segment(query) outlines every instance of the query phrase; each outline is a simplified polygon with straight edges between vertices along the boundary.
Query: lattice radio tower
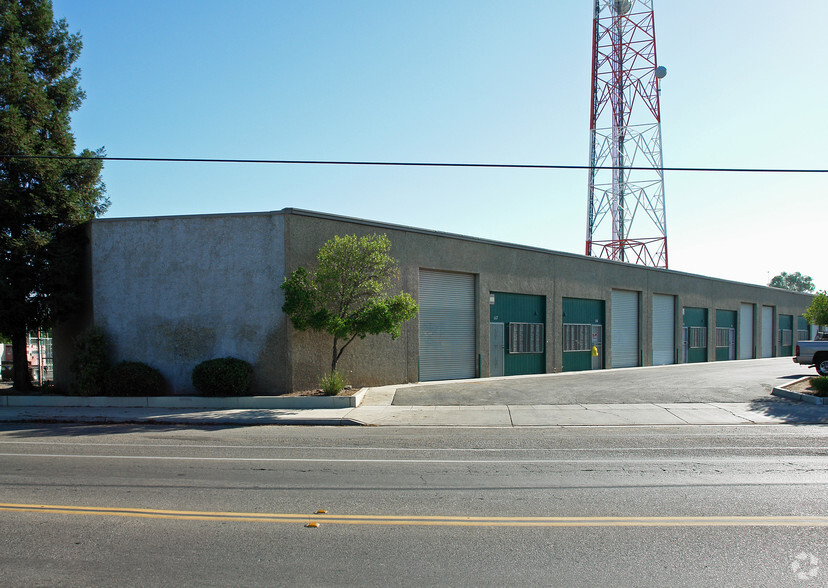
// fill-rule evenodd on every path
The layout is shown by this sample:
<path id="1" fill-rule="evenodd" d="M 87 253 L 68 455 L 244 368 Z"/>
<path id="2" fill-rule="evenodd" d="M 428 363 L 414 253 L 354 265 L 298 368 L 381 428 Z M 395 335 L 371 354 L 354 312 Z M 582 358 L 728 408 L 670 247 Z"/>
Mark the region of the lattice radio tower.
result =
<path id="1" fill-rule="evenodd" d="M 594 0 L 592 91 L 590 127 L 590 162 L 586 248 L 587 255 L 657 267 L 667 268 L 667 243 L 660 122 L 659 82 L 666 74 L 666 69 L 657 65 L 653 0 Z"/>

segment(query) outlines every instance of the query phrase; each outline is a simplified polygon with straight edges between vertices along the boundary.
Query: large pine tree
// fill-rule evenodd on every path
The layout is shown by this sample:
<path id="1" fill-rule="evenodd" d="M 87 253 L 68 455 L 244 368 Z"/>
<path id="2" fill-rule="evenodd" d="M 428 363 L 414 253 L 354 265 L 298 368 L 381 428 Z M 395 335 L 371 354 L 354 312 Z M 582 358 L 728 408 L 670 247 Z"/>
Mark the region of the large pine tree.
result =
<path id="1" fill-rule="evenodd" d="M 108 205 L 101 174 L 103 150 L 85 150 L 75 157 L 75 140 L 70 128 L 71 113 L 79 108 L 85 96 L 79 85 L 80 72 L 74 66 L 82 47 L 80 34 L 70 34 L 65 19 L 55 21 L 50 0 L 0 0 L 0 333 L 12 339 L 15 388 L 30 389 L 31 383 L 26 361 L 26 335 L 28 331 L 52 326 L 77 298 L 73 295 L 79 279 L 81 240 L 75 227 L 105 212 Z"/>

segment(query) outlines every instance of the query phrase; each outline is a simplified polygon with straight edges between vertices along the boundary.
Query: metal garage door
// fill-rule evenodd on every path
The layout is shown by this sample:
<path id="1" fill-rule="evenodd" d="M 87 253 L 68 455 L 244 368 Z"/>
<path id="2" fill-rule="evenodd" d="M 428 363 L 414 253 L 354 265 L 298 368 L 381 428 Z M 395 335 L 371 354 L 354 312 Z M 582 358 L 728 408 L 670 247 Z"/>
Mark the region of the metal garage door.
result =
<path id="1" fill-rule="evenodd" d="M 475 316 L 474 275 L 420 270 L 419 282 L 419 377 L 421 381 L 470 378 L 475 377 Z"/>
<path id="2" fill-rule="evenodd" d="M 762 348 L 761 357 L 766 358 L 773 357 L 773 307 L 767 306 L 762 306 Z"/>
<path id="3" fill-rule="evenodd" d="M 611 368 L 638 366 L 639 347 L 638 334 L 638 293 L 631 291 L 612 290 L 612 327 L 611 331 L 612 341 L 612 347 Z"/>
<path id="4" fill-rule="evenodd" d="M 675 331 L 675 300 L 673 296 L 655 294 L 653 298 L 653 321 L 652 325 L 653 365 L 666 365 L 674 363 Z"/>
<path id="5" fill-rule="evenodd" d="M 754 357 L 753 350 L 753 313 L 754 308 L 752 304 L 741 304 L 740 312 L 739 341 L 740 346 L 739 359 L 751 359 Z"/>

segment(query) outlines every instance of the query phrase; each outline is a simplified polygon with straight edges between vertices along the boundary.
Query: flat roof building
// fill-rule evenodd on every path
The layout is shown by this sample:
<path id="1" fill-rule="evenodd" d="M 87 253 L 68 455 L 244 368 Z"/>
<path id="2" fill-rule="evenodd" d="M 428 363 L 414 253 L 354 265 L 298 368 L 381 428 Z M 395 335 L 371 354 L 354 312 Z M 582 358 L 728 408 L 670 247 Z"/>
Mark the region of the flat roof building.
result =
<path id="1" fill-rule="evenodd" d="M 192 393 L 190 374 L 194 366 L 207 359 L 232 355 L 254 364 L 254 394 L 272 394 L 315 388 L 330 364 L 330 339 L 323 334 L 296 331 L 281 310 L 284 300 L 280 285 L 296 267 L 314 267 L 318 249 L 334 235 L 386 233 L 400 267 L 398 288 L 413 295 L 421 308 L 418 317 L 404 324 L 399 339 L 384 335 L 354 341 L 339 363 L 350 383 L 366 386 L 422 381 L 786 356 L 791 356 L 796 339 L 808 338 L 808 325 L 801 316 L 812 298 L 806 294 L 447 233 L 295 209 L 276 212 L 94 220 L 88 224 L 88 292 L 85 312 L 56 331 L 56 383 L 60 388 L 70 383 L 71 339 L 92 323 L 103 328 L 110 338 L 114 360 L 143 361 L 161 370 L 175 393 Z"/>

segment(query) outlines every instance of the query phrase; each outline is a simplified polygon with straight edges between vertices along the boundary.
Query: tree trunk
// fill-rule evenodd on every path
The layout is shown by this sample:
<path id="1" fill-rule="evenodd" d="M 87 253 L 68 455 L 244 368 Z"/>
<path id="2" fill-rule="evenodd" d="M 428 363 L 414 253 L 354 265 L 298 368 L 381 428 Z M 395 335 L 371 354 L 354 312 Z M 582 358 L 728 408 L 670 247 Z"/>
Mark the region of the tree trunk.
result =
<path id="1" fill-rule="evenodd" d="M 15 389 L 21 391 L 28 391 L 32 389 L 32 385 L 29 368 L 27 354 L 27 335 L 25 329 L 12 333 L 13 372 L 14 384 Z"/>
<path id="2" fill-rule="evenodd" d="M 339 356 L 337 348 L 338 339 L 334 337 L 332 354 L 331 371 L 331 375 L 335 371 L 337 363 Z"/>

